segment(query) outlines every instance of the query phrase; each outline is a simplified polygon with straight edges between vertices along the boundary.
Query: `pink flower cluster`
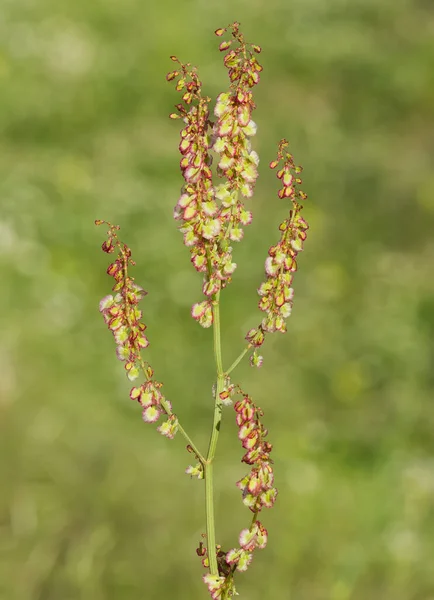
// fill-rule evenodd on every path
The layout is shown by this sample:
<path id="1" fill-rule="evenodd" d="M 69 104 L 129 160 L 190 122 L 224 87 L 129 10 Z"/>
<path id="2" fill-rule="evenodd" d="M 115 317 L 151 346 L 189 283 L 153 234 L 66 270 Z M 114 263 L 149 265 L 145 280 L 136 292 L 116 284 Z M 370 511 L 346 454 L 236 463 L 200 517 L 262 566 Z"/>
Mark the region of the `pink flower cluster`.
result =
<path id="1" fill-rule="evenodd" d="M 297 256 L 303 249 L 304 242 L 307 236 L 308 223 L 300 214 L 303 207 L 300 202 L 307 198 L 306 194 L 297 187 L 303 182 L 299 176 L 303 168 L 294 165 L 293 155 L 285 152 L 288 143 L 285 139 L 279 143 L 278 158 L 270 163 L 270 168 L 275 169 L 282 160 L 284 165 L 277 171 L 277 176 L 283 185 L 278 193 L 279 198 L 289 198 L 293 204 L 288 217 L 279 225 L 280 239 L 276 245 L 270 247 L 265 264 L 265 271 L 267 278 L 259 287 L 258 293 L 261 297 L 258 308 L 266 314 L 258 328 L 250 330 L 245 338 L 255 349 L 251 362 L 259 366 L 262 361 L 258 355 L 256 349 L 260 347 L 264 341 L 266 332 L 286 332 L 286 319 L 290 316 L 292 308 L 294 291 L 292 287 L 293 275 L 297 268 Z"/>
<path id="2" fill-rule="evenodd" d="M 149 378 L 153 377 L 153 371 L 149 366 L 147 369 L 147 376 L 149 379 L 139 387 L 133 387 L 130 392 L 130 398 L 137 401 L 142 406 L 142 417 L 145 422 L 153 423 L 157 421 L 163 413 L 168 416 L 167 420 L 161 423 L 157 429 L 161 434 L 171 439 L 173 439 L 178 429 L 178 422 L 177 418 L 172 412 L 172 406 L 169 400 L 165 398 L 161 391 L 162 383 Z"/>
<path id="3" fill-rule="evenodd" d="M 109 225 L 108 239 L 102 245 L 102 250 L 110 255 L 117 247 L 118 251 L 118 257 L 107 269 L 107 274 L 114 278 L 115 283 L 112 289 L 115 294 L 106 296 L 100 302 L 99 309 L 109 330 L 113 333 L 117 347 L 116 352 L 119 359 L 125 363 L 128 379 L 133 380 L 139 376 L 139 362 L 141 350 L 148 346 L 149 342 L 145 334 L 146 325 L 141 322 L 142 312 L 138 307 L 138 303 L 147 293 L 144 289 L 134 283 L 134 279 L 128 275 L 128 265 L 134 266 L 135 262 L 131 258 L 131 251 L 129 247 L 119 241 L 117 237 L 118 226 Z M 106 222 L 98 220 L 96 224 L 102 224 Z"/>
<path id="4" fill-rule="evenodd" d="M 232 271 L 232 264 L 224 257 L 220 257 L 219 269 L 214 268 L 211 273 L 211 252 L 221 231 L 221 225 L 212 180 L 209 130 L 211 126 L 209 118 L 209 97 L 202 97 L 201 84 L 195 69 L 178 61 L 176 57 L 171 59 L 179 63 L 180 69 L 167 74 L 168 81 L 180 76 L 176 86 L 178 91 L 186 90 L 182 97 L 186 106 L 179 103 L 176 107 L 179 113 L 172 113 L 171 118 L 182 118 L 186 125 L 181 132 L 180 152 L 182 156 L 180 166 L 185 182 L 182 192 L 174 211 L 175 220 L 181 221 L 180 229 L 184 236 L 184 244 L 190 248 L 192 262 L 196 270 L 204 274 L 203 292 L 207 296 L 207 300 L 193 306 L 192 315 L 204 328 L 212 325 L 212 310 L 211 297 L 220 290 L 220 283 L 228 273 Z"/>
<path id="5" fill-rule="evenodd" d="M 128 266 L 134 266 L 135 262 L 131 258 L 131 251 L 128 246 L 119 241 L 117 234 L 119 227 L 102 220 L 95 220 L 96 225 L 107 224 L 109 228 L 107 240 L 102 243 L 102 250 L 110 255 L 117 247 L 118 255 L 115 261 L 108 266 L 107 273 L 114 278 L 115 282 L 112 289 L 115 295 L 107 295 L 100 302 L 99 309 L 103 316 L 104 320 L 115 339 L 117 357 L 124 362 L 128 378 L 132 381 L 138 378 L 141 369 L 147 380 L 142 386 L 131 388 L 130 397 L 141 404 L 143 420 L 147 422 L 156 422 L 163 413 L 167 415 L 168 419 L 157 428 L 159 432 L 169 438 L 173 438 L 178 428 L 178 422 L 176 416 L 172 413 L 170 401 L 166 399 L 160 391 L 162 384 L 152 379 L 153 371 L 149 364 L 145 363 L 141 356 L 141 351 L 148 346 L 149 342 L 145 334 L 146 326 L 142 321 L 142 312 L 138 307 L 138 303 L 148 293 L 134 282 L 134 278 L 128 275 Z"/>
<path id="6" fill-rule="evenodd" d="M 214 112 L 217 119 L 213 129 L 213 149 L 219 157 L 217 173 L 220 177 L 224 177 L 228 181 L 216 187 L 216 196 L 221 202 L 220 215 L 224 224 L 230 241 L 240 241 L 243 236 L 242 225 L 249 225 L 252 220 L 252 212 L 245 210 L 241 197 L 251 198 L 258 173 L 259 156 L 251 148 L 250 138 L 256 134 L 257 127 L 251 116 L 256 106 L 253 100 L 252 88 L 259 83 L 261 67 L 255 55 L 261 52 L 260 46 L 247 44 L 239 30 L 239 23 L 234 23 L 230 28 L 234 39 L 220 44 L 220 51 L 228 50 L 224 59 L 231 85 L 228 93 L 222 93 L 218 96 Z M 227 29 L 218 29 L 216 35 L 221 36 Z M 234 48 L 230 49 L 234 40 L 238 43 Z"/>
<path id="7" fill-rule="evenodd" d="M 209 573 L 203 576 L 203 581 L 207 586 L 212 600 L 225 600 L 239 594 L 236 591 L 236 590 L 232 576 L 213 575 Z"/>
<path id="8" fill-rule="evenodd" d="M 268 534 L 266 529 L 256 517 L 263 507 L 268 508 L 273 506 L 277 496 L 277 489 L 273 487 L 274 477 L 270 455 L 273 446 L 265 439 L 268 433 L 259 419 L 263 416 L 262 410 L 256 406 L 248 395 L 240 391 L 243 397 L 235 403 L 234 408 L 236 412 L 236 422 L 239 430 L 238 435 L 243 447 L 246 451 L 242 459 L 243 462 L 252 466 L 250 473 L 236 483 L 242 492 L 243 502 L 254 514 L 254 519 L 250 528 L 242 530 L 239 537 L 239 548 L 235 548 L 229 551 L 226 556 L 226 562 L 240 571 L 246 571 L 252 559 L 252 553 L 257 548 L 262 549 L 266 546 Z"/>
<path id="9" fill-rule="evenodd" d="M 182 93 L 182 103 L 176 105 L 177 112 L 170 115 L 172 119 L 181 118 L 184 122 L 179 149 L 182 156 L 180 164 L 185 183 L 174 211 L 174 218 L 181 222 L 180 229 L 184 235 L 184 244 L 190 248 L 192 262 L 196 270 L 204 275 L 203 292 L 207 299 L 192 306 L 192 316 L 204 327 L 210 327 L 213 321 L 212 306 L 213 297 L 230 282 L 237 265 L 232 260 L 231 242 L 240 241 L 243 236 L 243 227 L 251 222 L 253 214 L 245 208 L 240 196 L 251 197 L 257 176 L 258 155 L 251 148 L 249 138 L 255 134 L 256 126 L 250 116 L 255 107 L 251 90 L 259 81 L 259 73 L 262 69 L 253 53 L 260 53 L 260 47 L 253 45 L 247 45 L 239 31 L 239 24 L 235 23 L 230 28 L 234 39 L 239 45 L 229 51 L 232 41 L 220 43 L 220 51 L 228 50 L 224 62 L 229 71 L 230 89 L 228 93 L 220 94 L 215 105 L 216 124 L 211 123 L 209 108 L 210 98 L 202 96 L 202 84 L 194 67 L 180 62 L 174 55 L 170 58 L 180 66 L 166 76 L 168 81 L 177 80 L 176 89 Z M 212 162 L 211 149 L 218 155 L 217 175 L 225 178 L 226 182 L 213 187 L 211 166 Z M 216 35 L 221 36 L 227 29 L 216 30 Z"/>
<path id="10" fill-rule="evenodd" d="M 242 530 L 239 536 L 239 547 L 232 549 L 225 553 L 220 550 L 219 573 L 218 577 L 207 574 L 203 578 L 213 599 L 224 598 L 229 598 L 236 594 L 233 579 L 234 571 L 246 571 L 252 560 L 254 550 L 266 548 L 268 536 L 267 530 L 256 517 L 263 508 L 269 508 L 273 506 L 277 496 L 277 489 L 273 487 L 274 477 L 270 455 L 273 446 L 265 440 L 268 432 L 261 423 L 262 410 L 256 406 L 248 395 L 242 392 L 238 386 L 230 385 L 224 394 L 231 395 L 235 392 L 242 395 L 242 399 L 238 400 L 234 406 L 239 433 L 239 437 L 246 452 L 241 461 L 252 466 L 251 472 L 236 484 L 242 490 L 243 502 L 254 514 L 253 521 L 250 527 Z M 201 555 L 205 555 L 205 549 L 200 545 Z M 204 566 L 208 566 L 206 555 L 203 561 Z"/>
<path id="11" fill-rule="evenodd" d="M 238 435 L 243 447 L 246 451 L 241 461 L 252 466 L 251 472 L 236 484 L 243 493 L 243 502 L 255 514 L 259 513 L 263 507 L 269 508 L 273 506 L 277 495 L 277 490 L 273 487 L 274 477 L 270 455 L 273 446 L 265 438 L 268 433 L 260 419 L 263 415 L 262 410 L 256 406 L 248 395 L 244 394 L 242 399 L 237 401 L 234 406 L 236 413 L 236 421 L 239 429 Z"/>
<path id="12" fill-rule="evenodd" d="M 246 571 L 252 560 L 253 556 L 253 551 L 256 549 L 261 549 L 265 548 L 267 542 L 268 536 L 267 530 L 263 526 L 257 519 L 249 529 L 243 529 L 239 536 L 239 540 L 240 548 L 231 549 L 226 555 L 226 563 L 235 567 L 239 571 Z"/>

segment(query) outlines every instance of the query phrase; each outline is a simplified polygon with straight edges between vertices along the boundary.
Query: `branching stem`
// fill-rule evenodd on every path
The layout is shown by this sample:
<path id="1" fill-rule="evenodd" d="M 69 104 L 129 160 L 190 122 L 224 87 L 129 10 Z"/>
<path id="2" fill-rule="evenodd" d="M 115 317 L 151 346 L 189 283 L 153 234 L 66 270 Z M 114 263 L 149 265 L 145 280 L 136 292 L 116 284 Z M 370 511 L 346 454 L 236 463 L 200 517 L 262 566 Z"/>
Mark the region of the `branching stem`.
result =
<path id="1" fill-rule="evenodd" d="M 241 353 L 228 369 L 224 372 L 227 377 L 238 365 L 242 360 L 246 354 L 247 354 L 251 347 L 250 343 Z"/>

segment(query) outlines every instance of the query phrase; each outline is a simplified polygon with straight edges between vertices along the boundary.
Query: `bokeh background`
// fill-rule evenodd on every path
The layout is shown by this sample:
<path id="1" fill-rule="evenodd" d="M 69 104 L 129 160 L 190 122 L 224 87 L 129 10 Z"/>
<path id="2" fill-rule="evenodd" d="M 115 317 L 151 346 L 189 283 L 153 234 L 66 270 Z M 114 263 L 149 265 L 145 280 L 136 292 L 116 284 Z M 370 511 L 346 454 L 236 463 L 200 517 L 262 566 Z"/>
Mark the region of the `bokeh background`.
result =
<path id="1" fill-rule="evenodd" d="M 246 330 L 258 322 L 256 289 L 262 278 L 264 257 L 288 208 L 276 198 L 277 182 L 267 166 L 281 137 L 288 137 L 297 163 L 303 164 L 307 215 L 311 228 L 295 283 L 296 297 L 287 335 L 268 336 L 261 371 L 242 364 L 235 377 L 264 409 L 274 452 L 279 501 L 263 518 L 270 535 L 267 549 L 256 554 L 249 572 L 238 577 L 238 590 L 245 600 L 434 600 L 434 277 L 434 6 L 430 0 L 226 0 L 160 0 L 0 0 L 0 326 L 1 489 L 0 494 L 0 597 L 5 600 L 110 600 L 199 599 L 207 597 L 195 548 L 204 529 L 203 484 L 182 474 L 190 459 L 179 436 L 171 443 L 142 422 L 137 405 L 128 399 L 129 384 L 114 354 L 113 341 L 97 310 L 99 299 L 110 291 L 106 256 L 99 250 L 105 232 L 93 226 L 95 217 L 118 223 L 138 262 L 134 276 L 149 292 L 143 305 L 151 343 L 147 354 L 185 426 L 200 446 L 206 447 L 212 410 L 210 393 L 214 375 L 211 334 L 189 318 L 189 306 L 200 298 L 201 278 L 194 272 L 171 214 L 181 186 L 177 149 L 180 124 L 167 118 L 178 97 L 164 76 L 173 66 L 169 54 L 198 65 L 208 93 L 214 95 L 228 86 L 213 30 L 239 19 L 248 40 L 262 45 L 263 72 L 257 94 L 255 147 L 263 160 L 253 206 L 255 219 L 235 253 L 239 269 L 223 297 L 224 361 L 227 366 L 239 353 Z M 218 540 L 229 549 L 251 514 L 242 505 L 234 482 L 245 473 L 231 409 L 227 409 L 216 468 Z"/>

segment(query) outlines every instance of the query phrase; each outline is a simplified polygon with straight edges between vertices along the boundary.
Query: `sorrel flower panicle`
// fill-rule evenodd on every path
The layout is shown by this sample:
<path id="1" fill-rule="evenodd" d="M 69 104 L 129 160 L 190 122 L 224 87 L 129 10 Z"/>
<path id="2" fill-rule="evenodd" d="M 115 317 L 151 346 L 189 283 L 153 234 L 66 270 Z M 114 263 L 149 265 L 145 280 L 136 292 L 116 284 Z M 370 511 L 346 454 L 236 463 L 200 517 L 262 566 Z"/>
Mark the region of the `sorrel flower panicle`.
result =
<path id="1" fill-rule="evenodd" d="M 182 102 L 176 105 L 177 112 L 170 114 L 171 118 L 181 118 L 185 125 L 181 132 L 179 148 L 181 155 L 180 167 L 185 181 L 180 197 L 174 211 L 175 220 L 180 221 L 180 229 L 184 236 L 184 244 L 190 248 L 192 262 L 196 270 L 204 274 L 203 293 L 207 299 L 195 304 L 192 309 L 192 315 L 203 327 L 210 327 L 213 321 L 212 297 L 229 283 L 237 265 L 233 261 L 231 243 L 241 241 L 244 227 L 252 221 L 252 213 L 244 207 L 243 198 L 251 198 L 258 173 L 257 168 L 259 161 L 257 153 L 251 149 L 250 138 L 256 134 L 256 125 L 251 117 L 254 107 L 252 89 L 259 81 L 259 73 L 262 69 L 255 56 L 260 50 L 259 46 L 247 44 L 239 30 L 239 24 L 235 23 L 230 28 L 234 40 L 220 43 L 220 50 L 225 53 L 224 63 L 229 73 L 230 85 L 229 91 L 218 96 L 214 110 L 216 121 L 211 121 L 209 105 L 211 98 L 202 94 L 202 84 L 195 68 L 188 63 L 184 64 L 174 56 L 170 57 L 179 67 L 167 75 L 167 81 L 176 81 L 176 90 L 182 93 Z M 216 177 L 226 180 L 218 185 L 213 185 L 212 160 L 211 150 L 218 158 Z M 216 30 L 216 35 L 221 36 L 226 30 Z"/>
<path id="2" fill-rule="evenodd" d="M 237 358 L 228 368 L 224 369 L 221 345 L 220 293 L 231 281 L 237 266 L 233 257 L 233 244 L 242 240 L 245 227 L 252 222 L 252 211 L 244 204 L 252 198 L 258 174 L 259 157 L 250 144 L 258 128 L 252 118 L 254 108 L 253 89 L 259 82 L 262 68 L 257 59 L 261 47 L 246 42 L 237 22 L 214 33 L 219 37 L 229 33 L 229 38 L 218 45 L 229 77 L 229 88 L 217 96 L 212 116 L 210 107 L 211 99 L 205 94 L 196 68 L 172 55 L 176 68 L 167 75 L 167 80 L 174 83 L 182 98 L 170 118 L 183 120 L 179 147 L 181 171 L 184 181 L 174 213 L 194 267 L 203 277 L 202 298 L 191 307 L 192 317 L 204 328 L 212 327 L 216 376 L 213 391 L 214 416 L 207 453 L 201 452 L 186 432 L 162 391 L 162 383 L 155 379 L 153 369 L 141 356 L 149 344 L 139 303 L 147 293 L 130 276 L 131 251 L 118 237 L 118 227 L 101 220 L 95 221 L 108 227 L 107 238 L 101 247 L 105 253 L 118 253 L 106 272 L 114 278 L 113 292 L 100 302 L 100 311 L 115 340 L 117 357 L 123 362 L 128 378 L 132 381 L 142 375 L 142 383 L 130 389 L 130 397 L 140 404 L 144 421 L 156 422 L 163 418 L 158 427 L 159 432 L 172 440 L 178 430 L 187 442 L 187 449 L 197 461 L 186 468 L 187 474 L 205 482 L 205 506 L 206 530 L 196 551 L 207 571 L 203 578 L 212 599 L 228 599 L 237 594 L 234 581 L 235 571 L 246 571 L 252 560 L 254 551 L 265 548 L 268 538 L 267 530 L 258 517 L 262 510 L 273 506 L 277 496 L 271 455 L 272 445 L 267 438 L 268 432 L 262 422 L 263 412 L 239 386 L 231 381 L 231 373 L 248 353 L 252 366 L 261 367 L 263 359 L 258 352 L 267 334 L 277 331 L 285 333 L 293 302 L 293 277 L 297 267 L 298 254 L 303 248 L 308 226 L 301 214 L 306 195 L 301 190 L 301 167 L 296 166 L 284 139 L 279 144 L 277 158 L 270 163 L 281 183 L 278 198 L 290 201 L 289 216 L 279 225 L 280 239 L 269 249 L 265 264 L 265 280 L 259 287 L 259 308 L 264 314 L 260 324 L 246 333 L 246 344 Z M 216 541 L 213 496 L 213 467 L 224 407 L 233 405 L 238 434 L 244 453 L 241 460 L 251 469 L 236 485 L 241 491 L 242 502 L 252 513 L 249 526 L 240 531 L 238 545 L 226 551 Z"/>

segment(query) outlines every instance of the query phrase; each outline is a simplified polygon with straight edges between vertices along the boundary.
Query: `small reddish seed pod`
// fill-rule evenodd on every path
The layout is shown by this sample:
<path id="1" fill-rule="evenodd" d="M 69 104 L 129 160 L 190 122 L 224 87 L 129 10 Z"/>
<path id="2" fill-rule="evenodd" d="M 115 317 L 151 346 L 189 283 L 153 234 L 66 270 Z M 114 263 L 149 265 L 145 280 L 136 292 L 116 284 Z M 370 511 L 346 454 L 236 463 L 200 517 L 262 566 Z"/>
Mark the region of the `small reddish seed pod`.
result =
<path id="1" fill-rule="evenodd" d="M 271 169 L 275 169 L 279 163 L 278 159 L 270 162 L 269 166 Z"/>
<path id="2" fill-rule="evenodd" d="M 113 253 L 114 251 L 114 247 L 112 239 L 110 239 L 105 241 L 104 241 L 102 245 L 102 250 L 107 253 Z"/>
<path id="3" fill-rule="evenodd" d="M 252 83 L 251 85 L 253 85 L 258 84 L 260 79 L 259 75 L 258 70 L 251 74 L 251 78 L 250 77 L 249 80 L 249 84 L 251 79 Z"/>
<path id="4" fill-rule="evenodd" d="M 219 46 L 219 50 L 222 51 L 226 50 L 231 46 L 232 42 L 233 41 L 223 41 Z"/>
<path id="5" fill-rule="evenodd" d="M 258 45 L 253 44 L 252 47 L 255 52 L 259 54 L 262 50 L 260 46 Z"/>
<path id="6" fill-rule="evenodd" d="M 226 29 L 227 28 L 220 28 L 216 30 L 215 29 L 215 34 L 216 36 L 220 37 L 225 33 Z"/>

